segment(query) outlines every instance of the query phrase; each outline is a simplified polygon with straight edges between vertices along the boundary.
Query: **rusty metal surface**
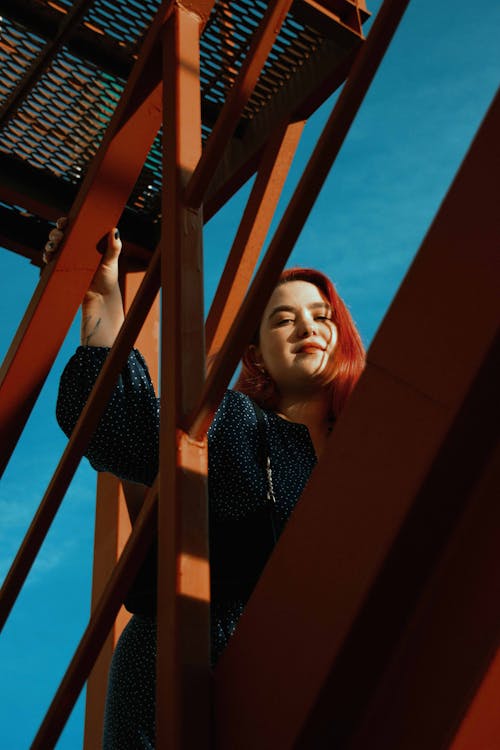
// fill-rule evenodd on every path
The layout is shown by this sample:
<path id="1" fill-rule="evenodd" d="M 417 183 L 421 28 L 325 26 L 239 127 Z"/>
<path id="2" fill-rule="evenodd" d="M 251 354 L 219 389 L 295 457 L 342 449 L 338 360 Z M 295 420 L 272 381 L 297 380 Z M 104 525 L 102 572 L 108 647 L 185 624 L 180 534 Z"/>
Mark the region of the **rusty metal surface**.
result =
<path id="1" fill-rule="evenodd" d="M 488 166 L 498 159 L 500 100 L 497 96 L 368 354 L 368 367 L 335 429 L 325 458 L 320 461 L 240 622 L 237 631 L 217 667 L 215 704 L 219 748 L 245 747 L 431 748 L 444 747 L 450 740 L 498 644 L 500 632 L 498 550 L 498 476 L 492 449 L 498 437 L 498 417 L 493 403 L 498 375 L 498 224 L 496 175 Z M 470 609 L 470 594 L 479 610 Z M 404 720 L 395 720 L 394 705 Z M 447 596 L 454 616 L 448 617 Z"/>

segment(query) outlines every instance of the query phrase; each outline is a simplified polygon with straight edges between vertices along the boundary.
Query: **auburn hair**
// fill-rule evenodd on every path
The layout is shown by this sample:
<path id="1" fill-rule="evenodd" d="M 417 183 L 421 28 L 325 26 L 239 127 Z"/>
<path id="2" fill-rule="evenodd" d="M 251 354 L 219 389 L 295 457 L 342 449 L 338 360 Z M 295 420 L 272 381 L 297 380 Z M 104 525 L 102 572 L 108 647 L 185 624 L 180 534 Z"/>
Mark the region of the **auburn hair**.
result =
<path id="1" fill-rule="evenodd" d="M 315 285 L 331 306 L 333 322 L 337 329 L 338 339 L 332 357 L 332 371 L 331 380 L 327 386 L 331 391 L 331 411 L 334 418 L 338 417 L 364 368 L 365 362 L 365 351 L 359 334 L 352 318 L 346 306 L 338 294 L 333 284 L 327 276 L 317 270 L 305 268 L 291 268 L 283 271 L 279 279 L 277 286 L 293 281 L 305 281 Z M 269 375 L 260 369 L 251 356 L 250 345 L 258 345 L 260 324 L 243 355 L 240 374 L 234 386 L 235 390 L 245 393 L 263 408 L 274 409 L 278 407 L 279 393 L 276 385 Z"/>

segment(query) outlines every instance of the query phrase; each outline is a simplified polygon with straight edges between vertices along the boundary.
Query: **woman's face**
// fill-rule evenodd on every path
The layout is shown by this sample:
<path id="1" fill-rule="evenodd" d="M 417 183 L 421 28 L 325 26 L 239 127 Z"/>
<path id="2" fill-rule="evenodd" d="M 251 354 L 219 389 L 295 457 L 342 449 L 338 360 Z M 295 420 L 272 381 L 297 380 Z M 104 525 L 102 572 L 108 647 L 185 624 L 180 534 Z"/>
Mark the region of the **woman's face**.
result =
<path id="1" fill-rule="evenodd" d="M 255 362 L 266 370 L 278 387 L 281 393 L 306 391 L 328 382 L 328 370 L 331 366 L 331 358 L 337 342 L 337 329 L 332 320 L 332 312 L 329 304 L 318 288 L 309 281 L 295 280 L 279 285 L 274 291 L 264 312 L 260 328 L 259 344 L 252 349 Z"/>

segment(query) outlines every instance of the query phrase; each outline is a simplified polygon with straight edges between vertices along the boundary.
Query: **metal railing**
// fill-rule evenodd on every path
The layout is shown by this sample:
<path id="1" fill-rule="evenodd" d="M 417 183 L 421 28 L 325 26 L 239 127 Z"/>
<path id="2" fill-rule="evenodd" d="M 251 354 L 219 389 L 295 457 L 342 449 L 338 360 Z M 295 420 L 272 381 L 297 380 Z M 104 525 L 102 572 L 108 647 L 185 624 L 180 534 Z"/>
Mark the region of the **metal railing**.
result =
<path id="1" fill-rule="evenodd" d="M 157 719 L 158 742 L 161 747 L 187 747 L 194 741 L 181 716 L 202 714 L 207 719 L 195 728 L 199 748 L 209 744 L 209 693 L 203 690 L 196 706 L 181 703 L 181 682 L 190 685 L 194 663 L 197 677 L 209 671 L 208 638 L 208 570 L 196 595 L 204 604 L 196 615 L 189 614 L 183 605 L 186 595 L 179 587 L 178 569 L 183 565 L 183 539 L 172 536 L 172 529 L 186 527 L 182 498 L 192 487 L 189 472 L 200 475 L 194 511 L 205 530 L 202 545 L 207 555 L 206 498 L 203 475 L 206 470 L 206 432 L 214 412 L 324 182 L 409 0 L 386 0 L 359 55 L 250 288 L 246 291 L 272 215 L 266 202 L 270 183 L 274 186 L 273 207 L 277 201 L 284 177 L 275 167 L 289 164 L 303 126 L 283 121 L 263 155 L 258 177 L 208 319 L 208 351 L 216 356 L 208 376 L 204 379 L 204 338 L 201 301 L 202 273 L 200 269 L 202 220 L 199 209 L 215 166 L 221 160 L 227 141 L 265 61 L 271 40 L 290 5 L 289 0 L 272 3 L 205 152 L 201 154 L 201 117 L 191 105 L 199 98 L 198 61 L 199 18 L 171 1 L 162 6 L 103 146 L 71 212 L 69 233 L 64 248 L 52 268 L 45 271 L 35 301 L 53 299 L 61 271 L 78 274 L 79 283 L 64 317 L 70 321 L 99 261 L 92 243 L 115 219 L 162 118 L 158 111 L 159 59 L 163 58 L 165 146 L 164 234 L 124 324 L 102 370 L 2 589 L 0 617 L 3 625 L 24 582 L 102 412 L 114 384 L 161 284 L 164 288 L 162 339 L 162 399 L 160 437 L 160 474 L 149 494 L 125 549 L 100 600 L 32 747 L 45 750 L 55 744 L 112 624 L 132 576 L 137 572 L 152 536 L 156 513 L 159 519 L 159 579 L 163 600 L 159 605 L 159 640 L 158 695 L 166 709 Z M 115 197 L 104 189 L 106 173 L 129 149 L 132 125 L 135 130 L 133 167 Z M 30 334 L 44 311 L 35 305 L 7 362 L 6 379 L 14 377 L 18 360 L 29 350 Z M 38 370 L 33 374 L 28 401 L 33 402 L 62 339 L 62 328 Z M 182 641 L 184 618 L 194 616 L 205 649 Z M 196 350 L 196 369 L 186 359 L 186 320 L 190 318 L 189 351 Z M 197 287 L 194 303 L 178 292 L 188 283 Z M 27 414 L 21 409 L 13 418 L 18 427 Z M 112 210 L 100 208 L 102 201 L 112 200 Z"/>

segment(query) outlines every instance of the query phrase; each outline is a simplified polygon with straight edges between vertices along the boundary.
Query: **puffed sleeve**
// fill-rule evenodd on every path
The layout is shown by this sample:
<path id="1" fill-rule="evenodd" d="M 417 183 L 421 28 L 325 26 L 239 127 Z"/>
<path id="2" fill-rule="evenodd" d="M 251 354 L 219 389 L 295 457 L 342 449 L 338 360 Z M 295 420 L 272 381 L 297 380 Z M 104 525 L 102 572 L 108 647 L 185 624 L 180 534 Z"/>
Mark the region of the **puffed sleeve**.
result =
<path id="1" fill-rule="evenodd" d="M 153 484 L 158 468 L 159 413 L 159 406 L 145 361 L 139 351 L 134 349 L 130 354 L 111 396 L 107 407 L 90 442 L 85 454 L 95 470 L 111 472 L 120 478 L 149 485 Z M 80 346 L 66 366 L 61 377 L 56 409 L 56 416 L 59 424 L 69 438 L 109 352 L 109 348 Z"/>

